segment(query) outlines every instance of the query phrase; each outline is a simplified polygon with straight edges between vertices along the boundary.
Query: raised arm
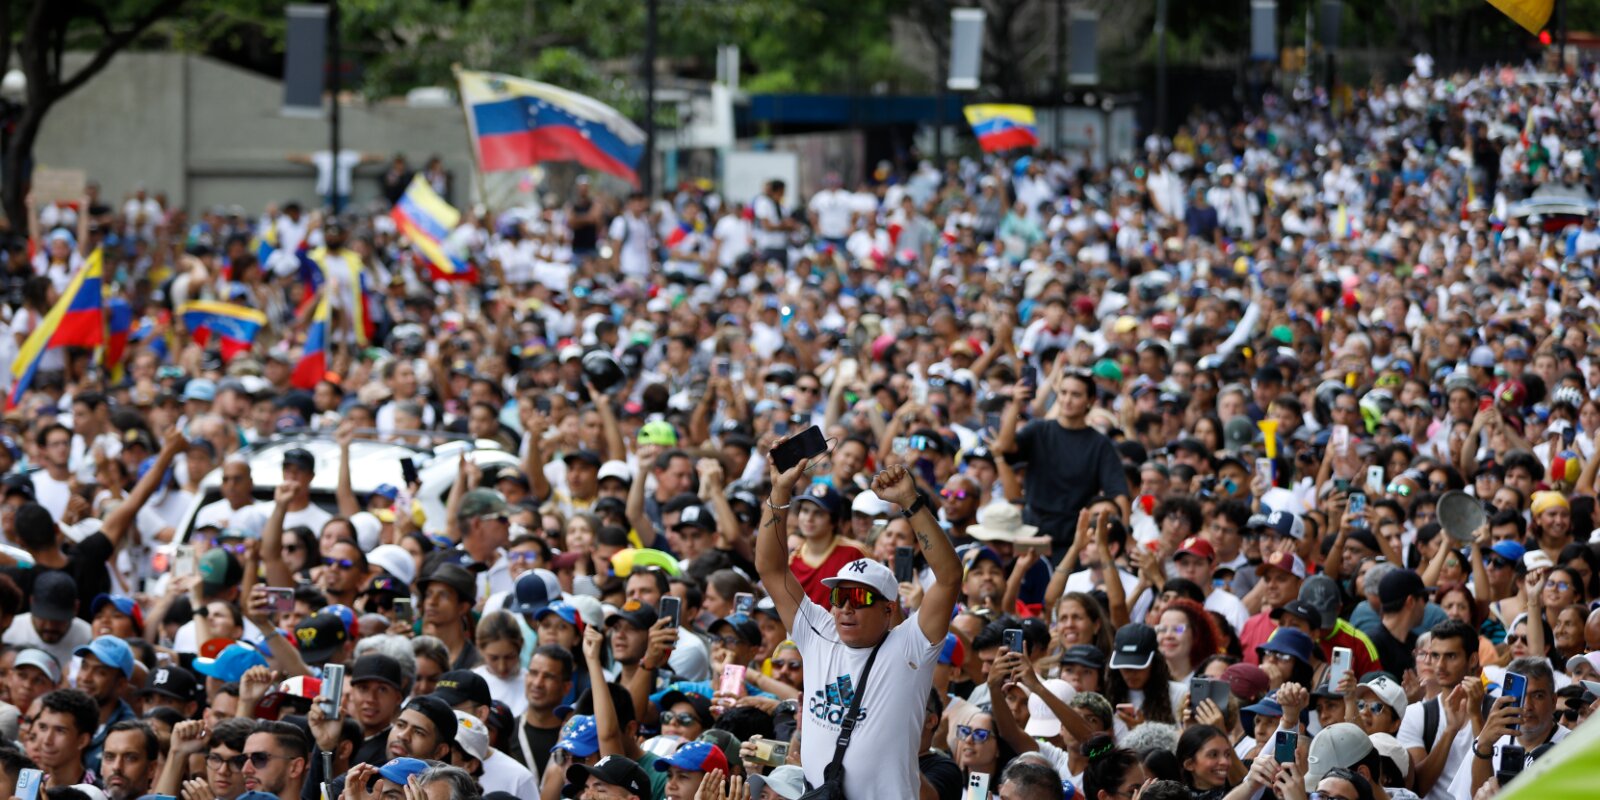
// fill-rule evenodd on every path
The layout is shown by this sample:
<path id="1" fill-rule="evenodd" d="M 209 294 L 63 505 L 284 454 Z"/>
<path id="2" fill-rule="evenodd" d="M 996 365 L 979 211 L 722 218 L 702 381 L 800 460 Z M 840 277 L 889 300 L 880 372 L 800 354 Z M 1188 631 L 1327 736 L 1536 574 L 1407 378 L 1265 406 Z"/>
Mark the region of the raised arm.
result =
<path id="1" fill-rule="evenodd" d="M 762 519 L 756 534 L 755 562 L 761 582 L 768 590 L 786 630 L 793 630 L 794 618 L 805 597 L 804 589 L 790 570 L 786 527 L 788 510 L 794 486 L 815 459 L 805 459 L 781 474 L 771 463 L 769 453 L 769 472 L 772 488 L 762 511 Z"/>
<path id="2" fill-rule="evenodd" d="M 597 391 L 586 379 L 585 386 L 594 402 L 596 412 L 601 420 L 607 451 L 606 460 L 625 461 L 627 457 L 627 451 L 622 433 L 611 404 L 609 396 Z"/>
<path id="3" fill-rule="evenodd" d="M 642 753 L 635 738 L 626 736 L 620 725 L 604 675 L 601 654 L 605 636 L 598 627 L 587 627 L 584 633 L 582 647 L 585 662 L 591 681 L 597 735 L 602 756 L 621 755 L 637 761 Z"/>
<path id="4" fill-rule="evenodd" d="M 1092 531 L 1100 555 L 1102 577 L 1107 597 L 1108 608 L 1113 624 L 1119 628 L 1128 623 L 1131 615 L 1120 571 L 1109 553 L 1107 516 L 1108 512 L 1102 511 L 1095 518 Z"/>
<path id="5" fill-rule="evenodd" d="M 293 481 L 285 481 L 274 490 L 274 502 L 267 520 L 263 527 L 261 541 L 261 554 L 267 585 L 278 587 L 294 587 L 293 575 L 282 558 L 283 523 L 287 512 L 287 504 L 297 491 L 298 483 Z"/>
<path id="6" fill-rule="evenodd" d="M 524 427 L 527 443 L 521 466 L 529 481 L 531 495 L 541 503 L 551 498 L 551 486 L 544 472 L 545 456 L 543 452 L 543 441 L 548 425 L 548 417 L 530 404 L 521 410 L 521 421 Z"/>
<path id="7" fill-rule="evenodd" d="M 353 489 L 351 477 L 350 456 L 350 448 L 355 434 L 355 423 L 349 419 L 342 420 L 335 432 L 335 440 L 339 448 L 340 458 L 336 488 L 336 499 L 339 511 L 342 516 L 349 517 L 361 511 L 361 505 Z"/>
<path id="8" fill-rule="evenodd" d="M 1053 616 L 1057 604 L 1065 592 L 1065 587 L 1068 577 L 1076 569 L 1081 552 L 1088 540 L 1088 525 L 1089 517 L 1086 510 L 1080 510 L 1074 540 L 1056 566 L 1046 590 L 1043 606 L 1047 615 Z M 997 463 L 1004 460 L 997 458 Z"/>
<path id="9" fill-rule="evenodd" d="M 920 628 L 929 642 L 939 643 L 944 640 L 960 588 L 962 568 L 949 538 L 939 526 L 932 507 L 925 496 L 919 496 L 912 474 L 901 465 L 882 470 L 873 480 L 873 490 L 880 498 L 900 506 L 903 512 L 916 508 L 910 520 L 923 555 L 934 576 L 934 582 L 926 588 L 921 605 L 917 612 Z"/>
<path id="10" fill-rule="evenodd" d="M 1000 428 L 993 447 L 993 452 L 997 457 L 1010 455 L 1016 452 L 1018 447 L 1016 439 L 1022 413 L 1032 398 L 1033 390 L 1019 382 L 1014 387 L 1011 401 L 1006 406 L 1003 413 Z"/>
<path id="11" fill-rule="evenodd" d="M 125 500 L 106 518 L 101 531 L 110 540 L 113 549 L 134 525 L 137 513 L 155 492 L 177 454 L 187 446 L 183 434 L 175 429 L 165 436 L 155 464 L 136 484 Z"/>

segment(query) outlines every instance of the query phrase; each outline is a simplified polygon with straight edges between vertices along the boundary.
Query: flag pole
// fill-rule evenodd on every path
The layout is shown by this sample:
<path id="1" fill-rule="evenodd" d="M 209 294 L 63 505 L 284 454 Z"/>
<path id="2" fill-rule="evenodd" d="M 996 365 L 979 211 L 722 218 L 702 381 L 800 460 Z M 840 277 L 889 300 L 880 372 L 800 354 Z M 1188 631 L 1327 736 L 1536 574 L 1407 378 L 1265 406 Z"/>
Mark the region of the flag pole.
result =
<path id="1" fill-rule="evenodd" d="M 467 109 L 467 98 L 461 88 L 461 64 L 453 63 L 451 67 L 452 73 L 456 80 L 460 106 L 469 140 L 469 151 L 473 165 L 474 177 L 474 192 L 477 198 L 476 204 L 482 205 L 488 210 L 487 193 L 484 184 L 484 173 L 481 166 L 478 148 L 478 137 L 472 116 Z"/>

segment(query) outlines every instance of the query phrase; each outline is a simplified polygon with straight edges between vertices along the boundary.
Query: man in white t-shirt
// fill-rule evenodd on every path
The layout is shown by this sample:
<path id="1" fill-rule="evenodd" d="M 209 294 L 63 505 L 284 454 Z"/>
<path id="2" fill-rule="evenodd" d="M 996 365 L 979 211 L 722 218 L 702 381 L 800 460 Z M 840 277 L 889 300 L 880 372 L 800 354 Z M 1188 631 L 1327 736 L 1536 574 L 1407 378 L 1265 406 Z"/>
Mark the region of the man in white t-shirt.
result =
<path id="1" fill-rule="evenodd" d="M 46 509 L 57 522 L 61 521 L 71 496 L 70 482 L 72 478 L 69 465 L 73 433 L 57 422 L 46 427 L 38 434 L 39 458 L 42 468 L 31 475 L 37 502 Z"/>
<path id="2" fill-rule="evenodd" d="M 285 505 L 286 509 L 282 523 L 283 531 L 303 524 L 315 534 L 320 534 L 322 527 L 333 516 L 310 501 L 309 488 L 315 473 L 315 460 L 313 454 L 302 448 L 292 448 L 284 452 L 282 471 L 284 484 L 293 484 L 292 495 Z M 268 500 L 255 506 L 263 519 L 270 518 L 276 501 Z"/>
<path id="3" fill-rule="evenodd" d="M 1431 628 L 1426 651 L 1417 657 L 1432 664 L 1441 693 L 1438 697 L 1408 704 L 1396 739 L 1411 753 L 1411 771 L 1415 776 L 1414 788 L 1427 800 L 1452 800 L 1450 785 L 1463 763 L 1471 759 L 1472 737 L 1469 708 L 1470 701 L 1462 679 L 1470 677 L 1476 683 L 1478 642 L 1477 633 L 1470 625 L 1457 621 L 1447 621 Z"/>
<path id="4" fill-rule="evenodd" d="M 830 610 L 811 601 L 788 565 L 786 518 L 795 484 L 809 465 L 806 459 L 782 473 L 772 467 L 772 488 L 758 533 L 755 561 L 791 639 L 799 646 L 804 666 L 802 701 L 801 758 L 808 783 L 820 787 L 842 731 L 853 731 L 843 759 L 843 795 L 850 797 L 915 797 L 921 788 L 916 738 L 905 733 L 921 729 L 933 675 L 957 597 L 961 571 L 955 551 L 938 524 L 934 510 L 904 467 L 894 467 L 877 474 L 872 488 L 879 498 L 898 505 L 911 523 L 935 581 L 925 590 L 922 605 L 899 625 L 891 624 L 897 612 L 898 585 L 890 569 L 866 557 L 851 562 L 821 581 L 830 591 Z M 851 718 L 852 705 L 860 706 Z"/>
<path id="5" fill-rule="evenodd" d="M 820 238 L 832 244 L 837 249 L 843 249 L 851 230 L 852 211 L 855 204 L 853 194 L 842 189 L 842 180 L 838 174 L 830 172 L 825 181 L 825 188 L 814 195 L 809 202 L 809 210 L 812 225 Z"/>
<path id="6" fill-rule="evenodd" d="M 607 234 L 616 257 L 619 269 L 625 276 L 642 280 L 649 277 L 652 265 L 651 250 L 653 235 L 647 213 L 647 200 L 643 194 L 635 193 L 628 198 L 624 213 L 612 219 Z"/>
<path id="7" fill-rule="evenodd" d="M 1178 575 L 1197 584 L 1206 595 L 1204 606 L 1206 610 L 1221 614 L 1233 627 L 1235 631 L 1241 630 L 1250 615 L 1242 602 L 1231 593 L 1214 585 L 1213 574 L 1215 567 L 1215 550 L 1211 542 L 1199 536 L 1193 536 L 1183 541 L 1179 549 L 1174 555 Z"/>
<path id="8" fill-rule="evenodd" d="M 767 261 L 775 261 L 786 267 L 788 263 L 788 232 L 793 228 L 783 204 L 785 184 L 782 180 L 773 180 L 768 182 L 762 194 L 758 195 L 753 202 L 754 243 L 761 258 Z"/>
<path id="9" fill-rule="evenodd" d="M 1506 747 L 1514 744 L 1521 748 L 1525 759 L 1531 758 L 1536 748 L 1563 740 L 1571 731 L 1557 723 L 1554 677 L 1548 658 L 1523 658 L 1511 661 L 1506 672 L 1524 676 L 1526 684 L 1521 708 L 1516 707 L 1505 694 L 1495 700 L 1484 720 L 1481 731 L 1472 743 L 1472 758 L 1458 767 L 1449 786 L 1449 797 L 1459 800 L 1472 800 L 1474 790 L 1503 770 L 1502 759 Z"/>

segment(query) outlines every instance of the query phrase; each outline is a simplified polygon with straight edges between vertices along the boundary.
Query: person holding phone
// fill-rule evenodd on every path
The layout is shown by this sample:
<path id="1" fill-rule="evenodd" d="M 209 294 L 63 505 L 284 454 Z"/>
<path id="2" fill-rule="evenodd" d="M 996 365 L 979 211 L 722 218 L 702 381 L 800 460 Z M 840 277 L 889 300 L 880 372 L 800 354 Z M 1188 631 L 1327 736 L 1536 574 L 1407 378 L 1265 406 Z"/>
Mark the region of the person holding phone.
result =
<path id="1" fill-rule="evenodd" d="M 1459 767 L 1454 775 L 1441 777 L 1440 782 L 1449 779 L 1450 796 L 1461 798 L 1505 768 L 1501 760 L 1502 748 L 1511 744 L 1519 745 L 1526 754 L 1546 744 L 1559 742 L 1572 732 L 1557 721 L 1554 676 L 1548 660 L 1542 657 L 1527 657 L 1513 660 L 1506 670 L 1526 678 L 1526 687 L 1520 706 L 1509 696 L 1495 698 L 1481 718 L 1481 728 L 1473 741 L 1471 759 Z"/>
<path id="2" fill-rule="evenodd" d="M 873 661 L 872 674 L 866 676 L 861 705 L 874 711 L 854 725 L 853 738 L 843 757 L 843 791 L 847 797 L 910 797 L 919 792 L 917 741 L 902 734 L 919 726 L 956 599 L 961 570 L 955 552 L 937 522 L 929 502 L 903 467 L 893 467 L 876 475 L 872 489 L 881 498 L 900 507 L 913 526 L 935 580 L 925 591 L 921 606 L 896 626 L 898 585 L 888 566 L 860 557 L 826 580 L 829 610 L 812 601 L 786 563 L 787 518 L 793 491 L 809 464 L 803 461 L 782 474 L 771 468 L 772 490 L 767 499 L 756 545 L 756 560 L 762 580 L 806 665 L 804 697 L 822 696 L 825 702 L 806 704 L 801 732 L 801 761 L 809 784 L 822 785 L 825 768 L 833 761 L 842 723 L 850 707 L 843 700 L 853 694 L 870 657 Z"/>

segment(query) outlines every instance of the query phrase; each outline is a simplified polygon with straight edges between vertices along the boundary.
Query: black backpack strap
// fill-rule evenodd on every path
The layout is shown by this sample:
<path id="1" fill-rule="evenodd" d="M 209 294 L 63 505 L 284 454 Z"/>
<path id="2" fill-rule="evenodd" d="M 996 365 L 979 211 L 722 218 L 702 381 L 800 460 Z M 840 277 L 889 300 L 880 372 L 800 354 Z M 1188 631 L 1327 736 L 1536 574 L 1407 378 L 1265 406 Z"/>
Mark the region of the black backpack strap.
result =
<path id="1" fill-rule="evenodd" d="M 825 777 L 830 777 L 842 771 L 843 767 L 842 763 L 856 724 L 860 705 L 865 694 L 868 680 L 879 651 L 883 643 L 881 641 L 872 651 L 864 667 L 860 682 L 856 689 L 848 710 L 841 722 L 841 728 L 833 759 L 825 769 Z"/>
<path id="2" fill-rule="evenodd" d="M 1424 727 L 1422 739 L 1425 751 L 1435 746 L 1434 740 L 1437 736 L 1440 722 L 1441 710 L 1439 699 L 1435 698 L 1427 701 L 1423 704 L 1424 722 Z"/>

